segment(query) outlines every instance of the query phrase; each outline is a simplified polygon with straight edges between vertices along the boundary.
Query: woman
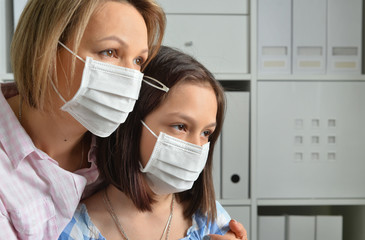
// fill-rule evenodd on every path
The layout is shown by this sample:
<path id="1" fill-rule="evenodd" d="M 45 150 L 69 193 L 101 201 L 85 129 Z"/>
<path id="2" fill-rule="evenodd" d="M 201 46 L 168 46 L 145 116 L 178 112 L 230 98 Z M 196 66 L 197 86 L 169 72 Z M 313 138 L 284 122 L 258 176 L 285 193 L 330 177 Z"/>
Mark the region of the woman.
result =
<path id="1" fill-rule="evenodd" d="M 14 76 L 16 84 L 2 84 L 0 98 L 1 110 L 0 139 L 0 239 L 56 239 L 72 217 L 86 185 L 96 184 L 98 173 L 95 163 L 95 140 L 89 132 L 102 137 L 110 135 L 125 118 L 131 110 L 138 95 L 142 77 L 140 70 L 147 61 L 154 56 L 160 45 L 165 25 L 165 17 L 161 8 L 152 0 L 121 0 L 117 1 L 99 0 L 29 0 L 19 22 L 13 38 L 11 53 Z M 119 92 L 116 97 L 113 92 Z"/>
<path id="2" fill-rule="evenodd" d="M 215 143 L 222 127 L 224 110 L 224 93 L 219 84 L 205 67 L 189 56 L 167 47 L 162 47 L 157 55 L 145 69 L 145 77 L 148 83 L 159 84 L 160 87 L 144 85 L 134 110 L 123 124 L 108 138 L 98 138 L 98 164 L 101 175 L 106 187 L 80 204 L 72 220 L 61 235 L 61 239 L 201 239 L 208 234 L 225 234 L 229 229 L 229 216 L 215 199 L 212 177 L 212 156 Z M 239 239 L 245 239 L 242 235 Z"/>

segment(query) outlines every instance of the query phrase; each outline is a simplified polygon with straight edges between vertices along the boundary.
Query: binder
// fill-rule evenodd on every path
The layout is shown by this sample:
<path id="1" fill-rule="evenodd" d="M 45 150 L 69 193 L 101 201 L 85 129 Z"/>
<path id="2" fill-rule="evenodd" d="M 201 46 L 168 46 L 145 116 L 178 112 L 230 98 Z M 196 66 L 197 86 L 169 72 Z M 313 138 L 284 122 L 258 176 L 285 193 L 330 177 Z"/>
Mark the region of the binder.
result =
<path id="1" fill-rule="evenodd" d="M 13 0 L 13 13 L 14 29 L 15 29 L 17 25 L 19 18 L 28 0 Z"/>
<path id="2" fill-rule="evenodd" d="M 260 73 L 277 74 L 291 74 L 291 39 L 292 17 L 291 7 L 292 8 L 291 0 L 259 0 L 258 5 L 258 65 Z"/>
<path id="3" fill-rule="evenodd" d="M 361 74 L 361 58 L 362 48 L 361 44 L 362 40 L 362 0 L 329 0 L 328 3 L 328 73 L 333 74 L 343 73 L 350 74 Z"/>
<path id="4" fill-rule="evenodd" d="M 236 92 L 226 92 L 227 106 L 225 119 L 222 131 L 222 199 L 248 199 L 249 177 L 249 92 L 238 91 Z"/>
<path id="5" fill-rule="evenodd" d="M 329 240 L 327 239 L 336 240 L 342 240 L 343 220 L 342 216 L 317 216 L 316 219 L 316 240 Z"/>
<path id="6" fill-rule="evenodd" d="M 287 240 L 315 240 L 315 216 L 287 216 Z"/>
<path id="7" fill-rule="evenodd" d="M 279 240 L 285 240 L 285 216 L 258 216 L 258 240 L 274 240 L 272 239 Z"/>
<path id="8" fill-rule="evenodd" d="M 327 20 L 326 16 L 327 8 L 327 0 L 293 0 L 293 70 L 293 74 L 325 74 L 326 68 L 326 24 Z"/>

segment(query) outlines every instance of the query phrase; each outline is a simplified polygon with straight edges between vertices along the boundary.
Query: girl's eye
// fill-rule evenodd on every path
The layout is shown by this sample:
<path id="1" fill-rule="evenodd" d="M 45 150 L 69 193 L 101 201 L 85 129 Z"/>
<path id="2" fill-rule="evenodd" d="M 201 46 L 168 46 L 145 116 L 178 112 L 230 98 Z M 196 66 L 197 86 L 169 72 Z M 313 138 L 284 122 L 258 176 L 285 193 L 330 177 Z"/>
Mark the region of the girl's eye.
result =
<path id="1" fill-rule="evenodd" d="M 173 125 L 172 127 L 179 131 L 183 131 L 187 129 L 186 128 L 184 124 L 176 124 L 178 125 Z"/>
<path id="2" fill-rule="evenodd" d="M 209 138 L 212 133 L 212 132 L 213 131 L 207 130 L 202 132 L 202 136 L 207 137 L 205 138 Z"/>
<path id="3" fill-rule="evenodd" d="M 117 55 L 116 50 L 112 49 L 108 49 L 106 50 L 100 52 L 100 53 L 105 56 L 110 57 L 117 58 Z"/>
<path id="4" fill-rule="evenodd" d="M 139 58 L 134 59 L 134 64 L 139 65 L 137 66 L 141 66 L 144 62 L 144 59 L 141 57 L 137 57 Z"/>

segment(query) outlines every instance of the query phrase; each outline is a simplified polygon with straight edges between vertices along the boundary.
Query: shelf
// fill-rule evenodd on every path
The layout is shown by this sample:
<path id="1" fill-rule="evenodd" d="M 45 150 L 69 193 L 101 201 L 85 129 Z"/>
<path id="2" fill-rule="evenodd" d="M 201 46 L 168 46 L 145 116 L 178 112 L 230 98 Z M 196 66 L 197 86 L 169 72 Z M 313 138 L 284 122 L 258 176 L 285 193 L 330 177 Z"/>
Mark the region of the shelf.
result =
<path id="1" fill-rule="evenodd" d="M 330 205 L 365 205 L 365 199 L 258 199 L 257 201 L 257 205 L 260 206 L 311 206 Z"/>
<path id="2" fill-rule="evenodd" d="M 14 77 L 12 73 L 7 73 L 9 74 L 0 74 L 0 82 L 10 82 L 14 81 Z"/>
<path id="3" fill-rule="evenodd" d="M 312 81 L 345 81 L 343 80 L 350 81 L 365 81 L 365 75 L 351 75 L 347 74 L 329 75 L 273 75 L 275 74 L 269 75 L 260 75 L 259 73 L 258 77 L 258 81 L 291 81 L 295 80 Z"/>
<path id="4" fill-rule="evenodd" d="M 217 199 L 217 201 L 223 205 L 227 206 L 232 205 L 249 206 L 251 205 L 251 199 L 241 199 L 243 200 L 235 199 Z"/>
<path id="5" fill-rule="evenodd" d="M 245 80 L 250 81 L 252 77 L 251 74 L 242 74 L 238 73 L 234 74 L 222 73 L 223 74 L 218 73 L 214 73 L 214 77 L 218 80 L 222 81 L 229 80 L 239 80 L 237 81 Z"/>

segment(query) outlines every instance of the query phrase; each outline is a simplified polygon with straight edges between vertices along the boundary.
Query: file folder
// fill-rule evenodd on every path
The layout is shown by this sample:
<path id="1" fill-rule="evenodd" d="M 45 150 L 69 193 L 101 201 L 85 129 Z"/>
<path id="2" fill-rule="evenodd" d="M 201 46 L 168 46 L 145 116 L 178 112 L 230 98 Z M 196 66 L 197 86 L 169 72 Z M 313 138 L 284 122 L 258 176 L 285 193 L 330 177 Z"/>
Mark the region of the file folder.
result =
<path id="1" fill-rule="evenodd" d="M 272 239 L 279 240 L 285 240 L 285 216 L 258 216 L 258 240 L 274 240 Z"/>
<path id="2" fill-rule="evenodd" d="M 334 240 L 342 240 L 343 219 L 342 216 L 317 216 L 316 219 L 316 240 L 329 240 L 327 239 Z"/>
<path id="3" fill-rule="evenodd" d="M 248 199 L 249 177 L 249 92 L 238 91 L 236 92 L 226 92 L 227 106 L 226 114 L 222 132 L 222 190 L 222 199 Z"/>
<path id="4" fill-rule="evenodd" d="M 258 62 L 259 72 L 265 74 L 291 74 L 291 48 L 292 8 L 291 0 L 260 0 L 258 3 Z"/>
<path id="5" fill-rule="evenodd" d="M 333 74 L 344 73 L 361 74 L 362 33 L 362 0 L 329 0 L 328 3 L 328 73 Z"/>
<path id="6" fill-rule="evenodd" d="M 287 240 L 315 240 L 315 216 L 287 216 Z"/>
<path id="7" fill-rule="evenodd" d="M 326 35 L 327 19 L 326 15 L 327 9 L 327 0 L 293 0 L 293 74 L 325 74 L 326 68 Z"/>

